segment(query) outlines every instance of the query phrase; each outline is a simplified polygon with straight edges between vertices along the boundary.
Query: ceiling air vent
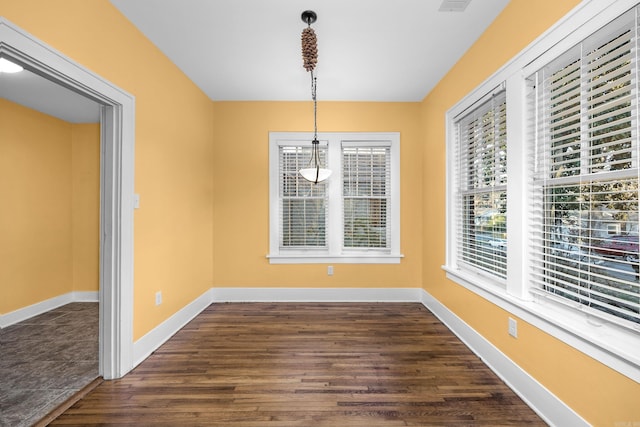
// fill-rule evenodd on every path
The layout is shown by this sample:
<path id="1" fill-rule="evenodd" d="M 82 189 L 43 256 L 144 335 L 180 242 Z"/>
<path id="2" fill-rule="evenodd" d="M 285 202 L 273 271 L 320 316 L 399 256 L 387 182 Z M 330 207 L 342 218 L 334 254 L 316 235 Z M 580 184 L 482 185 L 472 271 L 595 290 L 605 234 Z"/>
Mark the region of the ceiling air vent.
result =
<path id="1" fill-rule="evenodd" d="M 471 0 L 443 0 L 438 11 L 443 12 L 462 12 L 466 9 L 469 4 Z"/>

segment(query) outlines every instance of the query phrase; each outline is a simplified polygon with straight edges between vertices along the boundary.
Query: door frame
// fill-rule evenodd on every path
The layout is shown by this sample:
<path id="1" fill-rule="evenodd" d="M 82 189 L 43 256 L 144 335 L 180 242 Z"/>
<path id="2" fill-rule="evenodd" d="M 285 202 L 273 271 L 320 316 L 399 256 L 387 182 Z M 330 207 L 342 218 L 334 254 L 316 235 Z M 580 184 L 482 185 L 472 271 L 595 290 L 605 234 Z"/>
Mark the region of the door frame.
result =
<path id="1" fill-rule="evenodd" d="M 54 49 L 4 18 L 0 16 L 0 55 L 49 80 L 97 102 L 101 105 L 100 180 L 100 282 L 99 372 L 106 380 L 122 377 L 133 368 L 133 242 L 135 110 L 135 100 L 133 96 Z"/>

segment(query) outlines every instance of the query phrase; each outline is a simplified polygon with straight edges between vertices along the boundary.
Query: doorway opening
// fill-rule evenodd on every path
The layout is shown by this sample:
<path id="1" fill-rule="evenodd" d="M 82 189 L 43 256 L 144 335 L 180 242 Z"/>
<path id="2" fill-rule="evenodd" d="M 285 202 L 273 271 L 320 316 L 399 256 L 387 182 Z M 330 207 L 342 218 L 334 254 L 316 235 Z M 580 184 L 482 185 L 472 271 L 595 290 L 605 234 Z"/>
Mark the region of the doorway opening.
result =
<path id="1" fill-rule="evenodd" d="M 107 380 L 124 376 L 133 366 L 133 220 L 134 198 L 134 142 L 135 102 L 134 97 L 36 38 L 4 18 L 0 17 L 0 56 L 5 58 L 44 78 L 69 89 L 100 104 L 100 254 L 99 321 L 99 374 Z"/>

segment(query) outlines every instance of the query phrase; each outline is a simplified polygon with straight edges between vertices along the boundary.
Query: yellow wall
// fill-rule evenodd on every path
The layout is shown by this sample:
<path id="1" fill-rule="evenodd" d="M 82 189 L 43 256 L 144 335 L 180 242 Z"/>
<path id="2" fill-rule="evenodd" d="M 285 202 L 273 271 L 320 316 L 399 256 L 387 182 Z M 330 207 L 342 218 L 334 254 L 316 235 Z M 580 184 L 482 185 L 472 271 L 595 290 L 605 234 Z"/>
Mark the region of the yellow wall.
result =
<path id="1" fill-rule="evenodd" d="M 323 265 L 270 265 L 265 257 L 268 251 L 268 131 L 309 131 L 313 125 L 310 102 L 211 102 L 165 57 L 106 0 L 0 0 L 1 15 L 136 97 L 136 190 L 141 196 L 141 208 L 135 213 L 135 247 L 134 338 L 140 337 L 212 286 L 412 287 L 422 286 L 594 425 L 603 426 L 640 419 L 637 402 L 640 386 L 521 321 L 518 341 L 506 336 L 507 313 L 446 279 L 440 267 L 444 263 L 445 187 L 445 155 L 444 112 L 578 3 L 578 0 L 513 0 L 497 20 L 422 103 L 318 103 L 320 131 L 401 131 L 402 251 L 406 257 L 400 265 L 335 265 L 335 276 L 328 277 Z M 0 234 L 10 236 L 19 248 L 25 249 L 28 243 L 10 235 L 6 221 L 0 221 Z M 0 180 L 0 192 L 15 198 L 28 197 Z M 59 168 L 69 160 L 61 159 L 33 176 L 24 177 L 26 186 L 50 168 Z M 8 164 L 5 151 L 16 149 L 0 146 L 0 171 Z M 56 214 L 69 223 L 71 214 L 61 206 Z M 164 303 L 156 308 L 153 294 L 161 289 Z M 69 267 L 55 274 L 66 278 L 77 271 Z M 0 258 L 16 256 L 0 245 Z M 3 269 L 2 284 L 14 279 Z M 73 253 L 71 248 L 66 254 L 56 253 L 45 262 Z M 37 207 L 44 199 L 26 200 Z M 43 246 L 48 239 L 35 239 Z M 8 153 L 20 159 L 21 152 Z"/>
<path id="2" fill-rule="evenodd" d="M 71 253 L 71 124 L 0 99 L 0 219 L 0 313 L 7 313 L 32 304 L 70 292 L 72 288 Z"/>
<path id="3" fill-rule="evenodd" d="M 640 422 L 640 385 L 521 320 L 519 322 L 519 338 L 515 340 L 507 335 L 507 319 L 510 314 L 447 279 L 440 267 L 445 262 L 445 209 L 445 125 L 444 116 L 447 110 L 514 56 L 577 4 L 579 0 L 512 0 L 503 12 L 458 63 L 423 101 L 422 118 L 426 144 L 423 159 L 425 164 L 424 181 L 425 194 L 430 194 L 423 204 L 424 220 L 424 288 L 476 330 L 588 421 L 596 426 L 613 426 Z"/>
<path id="4" fill-rule="evenodd" d="M 82 65 L 136 97 L 135 149 L 135 190 L 141 196 L 141 208 L 135 211 L 134 250 L 134 340 L 140 337 L 212 287 L 212 257 L 213 243 L 212 212 L 213 198 L 211 101 L 167 58 L 106 0 L 67 0 L 61 1 L 39 0 L 0 0 L 0 9 L 2 16 Z M 155 306 L 155 291 L 163 292 L 163 305 Z"/>
<path id="5" fill-rule="evenodd" d="M 99 287 L 99 124 L 71 124 L 0 98 L 0 199 L 2 203 L 0 211 L 0 256 L 4 261 L 0 270 L 0 315 L 74 291 L 97 291 Z"/>
<path id="6" fill-rule="evenodd" d="M 214 218 L 214 285 L 221 287 L 265 286 L 274 287 L 419 287 L 421 278 L 421 220 L 422 186 L 420 157 L 415 155 L 421 148 L 422 142 L 419 125 L 420 103 L 384 103 L 318 102 L 318 124 L 321 132 L 400 132 L 401 146 L 401 250 L 406 257 L 397 265 L 357 265 L 335 264 L 333 276 L 328 276 L 326 265 L 270 265 L 266 257 L 269 251 L 269 227 L 268 136 L 270 131 L 311 131 L 313 127 L 313 108 L 311 102 L 214 102 L 214 138 L 215 144 L 214 181 L 215 195 Z"/>

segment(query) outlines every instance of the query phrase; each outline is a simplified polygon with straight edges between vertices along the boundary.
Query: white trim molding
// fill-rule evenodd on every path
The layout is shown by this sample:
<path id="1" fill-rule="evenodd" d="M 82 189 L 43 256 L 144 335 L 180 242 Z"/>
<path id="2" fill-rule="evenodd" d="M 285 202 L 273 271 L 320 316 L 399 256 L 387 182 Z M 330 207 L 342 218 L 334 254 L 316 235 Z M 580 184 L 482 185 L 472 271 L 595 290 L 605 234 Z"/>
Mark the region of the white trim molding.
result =
<path id="1" fill-rule="evenodd" d="M 157 326 L 135 342 L 133 348 L 133 353 L 134 367 L 141 363 L 177 332 L 209 306 L 212 302 L 212 293 L 213 289 L 210 289 Z"/>
<path id="2" fill-rule="evenodd" d="M 428 309 L 441 321 L 500 378 L 530 407 L 546 422 L 551 426 L 569 426 L 578 427 L 591 425 L 550 391 L 531 376 L 486 339 L 427 292 L 423 290 L 421 302 Z"/>
<path id="3" fill-rule="evenodd" d="M 415 288 L 212 288 L 212 303 L 231 302 L 420 302 L 420 288 Z"/>
<path id="4" fill-rule="evenodd" d="M 74 291 L 30 305 L 2 315 L 0 315 L 0 329 L 7 327 L 47 312 L 67 304 L 74 302 L 98 302 L 99 296 L 98 291 Z"/>
<path id="5" fill-rule="evenodd" d="M 0 55 L 34 73 L 99 103 L 101 107 L 101 145 L 100 168 L 101 172 L 100 195 L 100 305 L 99 372 L 106 379 L 121 377 L 133 368 L 132 354 L 133 340 L 133 241 L 135 102 L 134 97 L 23 30 L 4 18 L 0 16 Z"/>
<path id="6" fill-rule="evenodd" d="M 557 313 L 558 308 L 551 300 L 528 301 L 522 300 L 511 295 L 504 290 L 479 281 L 477 277 L 460 271 L 456 271 L 443 267 L 447 273 L 447 278 L 462 286 L 535 327 L 635 381 L 640 383 L 640 355 L 637 350 L 638 339 L 633 336 L 629 337 L 629 332 L 613 324 L 597 323 L 597 319 L 590 318 L 588 314 L 567 310 Z"/>

